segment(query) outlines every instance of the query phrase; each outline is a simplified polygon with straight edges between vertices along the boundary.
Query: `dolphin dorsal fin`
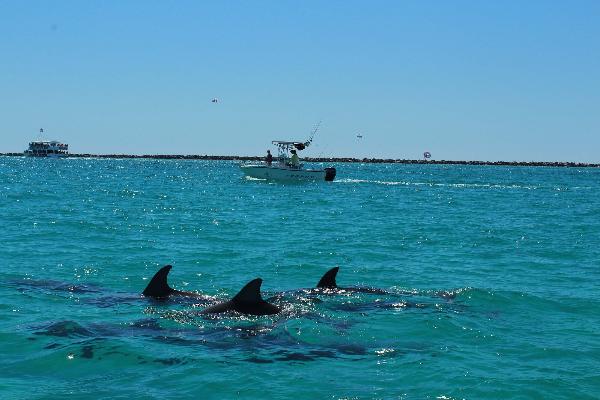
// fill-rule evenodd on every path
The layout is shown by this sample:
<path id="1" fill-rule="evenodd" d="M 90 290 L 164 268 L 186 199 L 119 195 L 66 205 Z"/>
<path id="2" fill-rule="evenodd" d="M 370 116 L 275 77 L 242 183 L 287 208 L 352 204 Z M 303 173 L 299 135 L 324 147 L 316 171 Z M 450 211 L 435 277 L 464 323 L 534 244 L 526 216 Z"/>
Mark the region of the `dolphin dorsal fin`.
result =
<path id="1" fill-rule="evenodd" d="M 317 288 L 337 288 L 336 280 L 336 276 L 338 272 L 339 268 L 340 267 L 334 267 L 325 273 L 320 280 L 317 285 Z"/>
<path id="2" fill-rule="evenodd" d="M 145 289 L 142 293 L 144 296 L 161 298 L 162 297 L 166 297 L 175 291 L 168 285 L 167 278 L 170 271 L 172 267 L 171 265 L 166 265 L 159 270 L 153 277 Z"/>
<path id="3" fill-rule="evenodd" d="M 257 303 L 263 301 L 260 291 L 262 279 L 258 278 L 253 280 L 248 283 L 231 299 L 235 302 L 252 303 Z"/>

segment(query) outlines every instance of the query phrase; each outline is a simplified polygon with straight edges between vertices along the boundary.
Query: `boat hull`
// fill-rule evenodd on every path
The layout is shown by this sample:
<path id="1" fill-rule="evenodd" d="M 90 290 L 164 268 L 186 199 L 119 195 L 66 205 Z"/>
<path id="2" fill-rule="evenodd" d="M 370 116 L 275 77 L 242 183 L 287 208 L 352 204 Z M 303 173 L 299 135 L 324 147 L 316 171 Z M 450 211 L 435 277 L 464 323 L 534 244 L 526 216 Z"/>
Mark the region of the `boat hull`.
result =
<path id="1" fill-rule="evenodd" d="M 44 158 L 64 158 L 68 156 L 67 154 L 35 154 L 26 152 L 23 154 L 27 157 Z"/>
<path id="2" fill-rule="evenodd" d="M 241 170 L 246 176 L 259 179 L 286 181 L 332 181 L 335 176 L 335 168 L 318 169 L 298 169 L 275 166 L 259 165 L 240 165 Z"/>

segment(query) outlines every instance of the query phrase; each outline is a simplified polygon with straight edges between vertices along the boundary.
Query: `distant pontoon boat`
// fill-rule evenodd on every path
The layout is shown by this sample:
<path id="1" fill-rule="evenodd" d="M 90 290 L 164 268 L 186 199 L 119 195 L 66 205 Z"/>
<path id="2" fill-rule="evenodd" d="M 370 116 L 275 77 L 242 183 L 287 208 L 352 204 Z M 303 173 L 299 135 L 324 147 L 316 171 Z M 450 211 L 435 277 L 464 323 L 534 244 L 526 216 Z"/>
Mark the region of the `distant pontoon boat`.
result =
<path id="1" fill-rule="evenodd" d="M 62 143 L 60 141 L 52 140 L 44 140 L 41 139 L 30 142 L 28 149 L 24 151 L 24 156 L 41 157 L 49 157 L 53 158 L 66 157 L 68 154 L 68 144 Z M 40 136 L 43 132 L 43 129 L 40 129 Z"/>

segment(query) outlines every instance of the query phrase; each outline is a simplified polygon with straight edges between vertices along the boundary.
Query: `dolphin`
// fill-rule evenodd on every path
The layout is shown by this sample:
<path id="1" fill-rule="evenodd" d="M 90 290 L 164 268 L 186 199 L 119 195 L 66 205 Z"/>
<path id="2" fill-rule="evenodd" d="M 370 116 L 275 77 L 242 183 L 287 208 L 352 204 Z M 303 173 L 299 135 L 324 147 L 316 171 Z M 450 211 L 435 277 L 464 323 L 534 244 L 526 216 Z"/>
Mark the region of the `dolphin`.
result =
<path id="1" fill-rule="evenodd" d="M 279 313 L 282 309 L 264 300 L 261 295 L 260 288 L 262 283 L 262 279 L 256 278 L 245 285 L 232 299 L 206 308 L 199 313 L 204 314 L 210 314 L 221 313 L 231 311 L 236 311 L 243 314 L 256 315 L 270 315 Z"/>
<path id="2" fill-rule="evenodd" d="M 167 279 L 168 275 L 172 268 L 172 265 L 165 265 L 156 273 L 142 293 L 145 297 L 149 297 L 159 299 L 164 299 L 174 295 L 177 296 L 191 297 L 206 300 L 212 299 L 212 297 L 200 294 L 194 292 L 182 291 L 171 288 L 168 284 Z"/>
<path id="3" fill-rule="evenodd" d="M 336 281 L 336 277 L 339 270 L 339 265 L 328 270 L 320 279 L 315 287 L 279 292 L 267 299 L 268 301 L 279 302 L 288 295 L 292 295 L 300 293 L 312 295 L 323 294 L 329 295 L 355 293 L 365 293 L 372 294 L 389 295 L 394 294 L 381 289 L 366 287 L 339 287 Z"/>
<path id="4" fill-rule="evenodd" d="M 337 286 L 336 277 L 339 270 L 339 265 L 327 271 L 321 278 L 317 284 L 316 289 L 320 289 L 328 291 L 336 291 L 355 292 L 377 294 L 391 294 L 384 290 L 375 288 L 363 287 L 341 287 Z"/>
<path id="5" fill-rule="evenodd" d="M 317 290 L 334 291 L 355 292 L 372 294 L 393 295 L 414 295 L 415 293 L 409 291 L 405 291 L 393 293 L 386 291 L 382 289 L 366 287 L 337 287 L 336 277 L 340 267 L 334 267 L 326 272 L 321 278 L 317 284 L 316 288 Z M 442 290 L 444 291 L 435 291 L 432 295 L 448 300 L 453 300 L 456 296 L 456 292 Z"/>

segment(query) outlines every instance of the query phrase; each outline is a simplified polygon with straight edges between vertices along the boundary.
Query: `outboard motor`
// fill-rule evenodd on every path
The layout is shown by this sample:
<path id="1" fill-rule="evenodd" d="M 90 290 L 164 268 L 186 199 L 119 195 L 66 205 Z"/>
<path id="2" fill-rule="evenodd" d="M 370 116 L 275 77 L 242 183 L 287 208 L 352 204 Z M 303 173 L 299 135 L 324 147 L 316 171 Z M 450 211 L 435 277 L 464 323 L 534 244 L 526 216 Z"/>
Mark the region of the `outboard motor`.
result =
<path id="1" fill-rule="evenodd" d="M 326 168 L 325 169 L 325 181 L 333 181 L 336 175 L 336 169 L 333 167 L 328 167 Z"/>

